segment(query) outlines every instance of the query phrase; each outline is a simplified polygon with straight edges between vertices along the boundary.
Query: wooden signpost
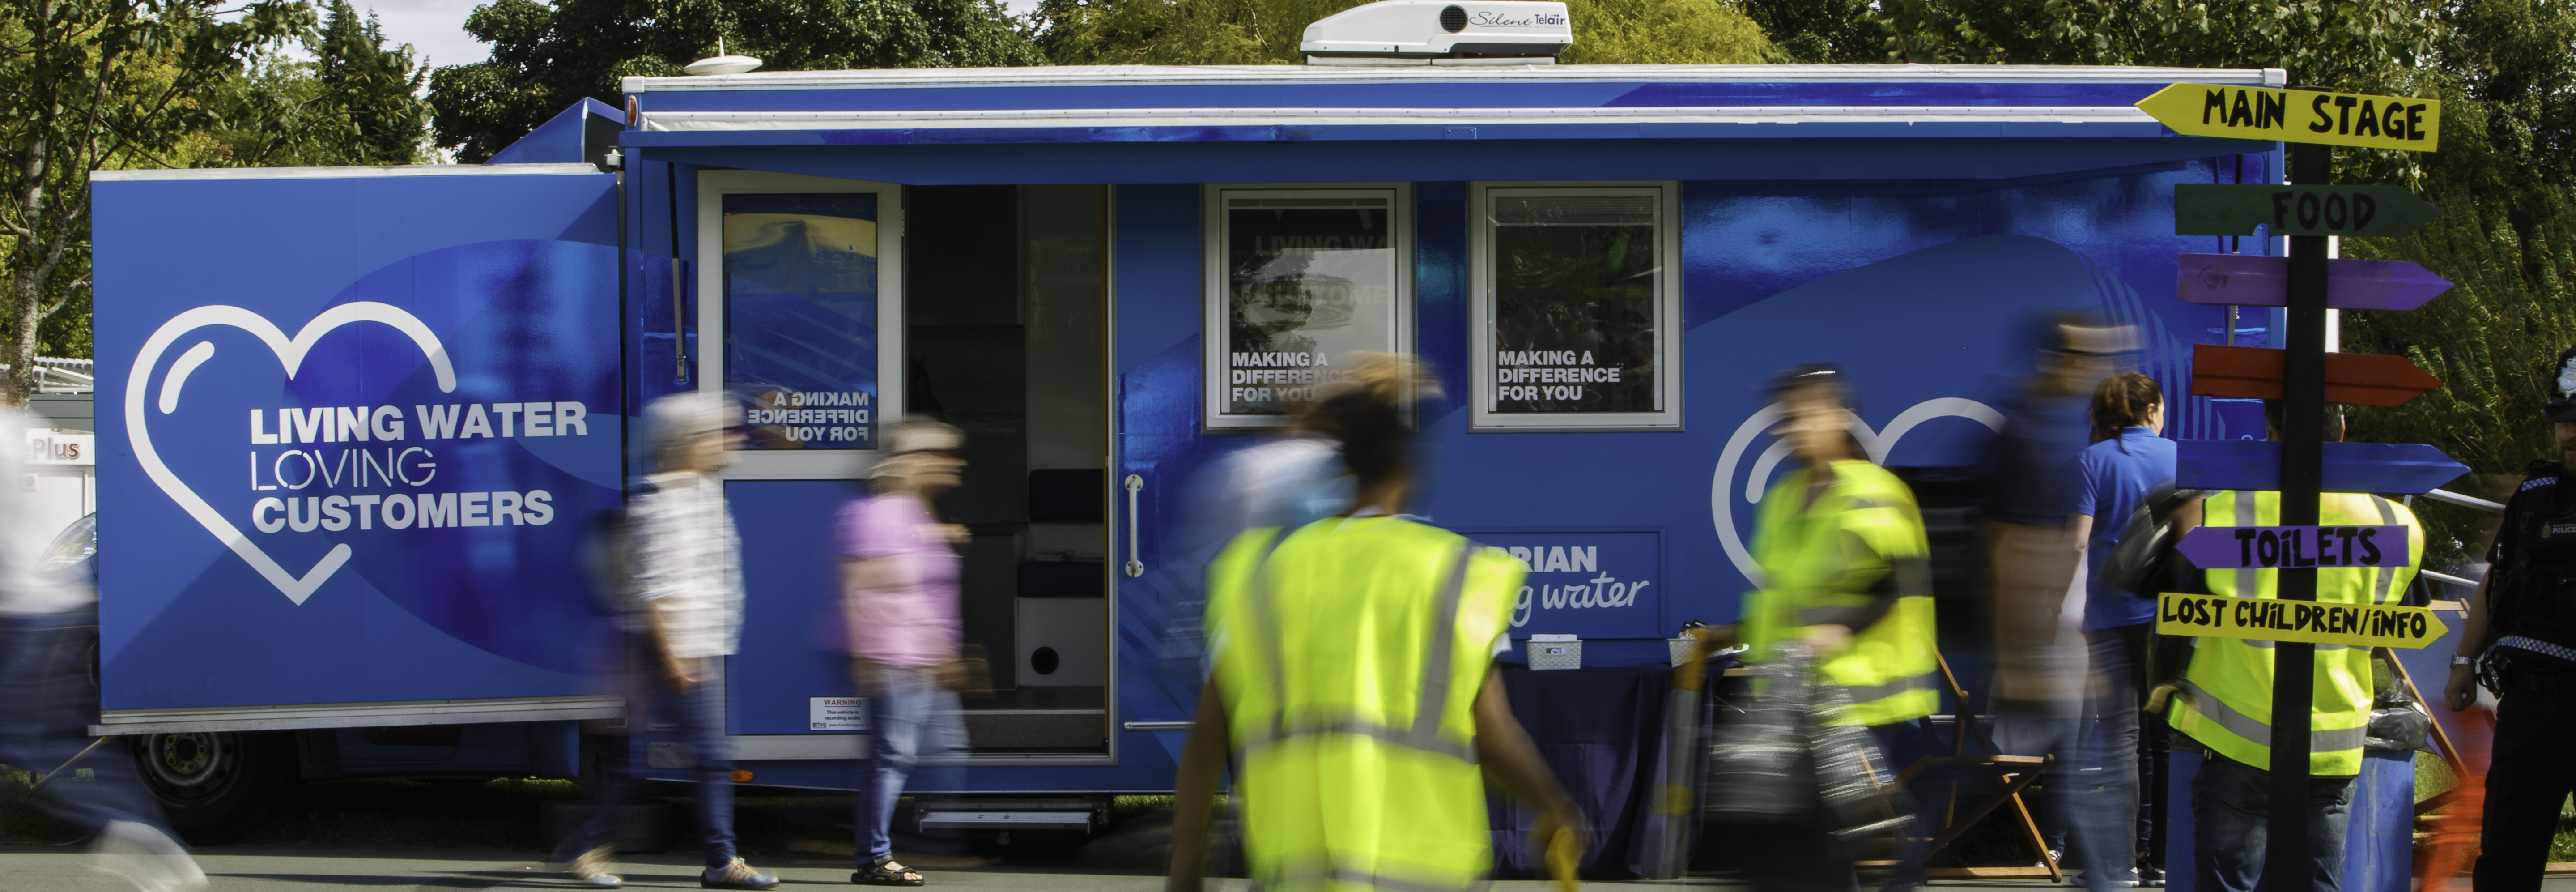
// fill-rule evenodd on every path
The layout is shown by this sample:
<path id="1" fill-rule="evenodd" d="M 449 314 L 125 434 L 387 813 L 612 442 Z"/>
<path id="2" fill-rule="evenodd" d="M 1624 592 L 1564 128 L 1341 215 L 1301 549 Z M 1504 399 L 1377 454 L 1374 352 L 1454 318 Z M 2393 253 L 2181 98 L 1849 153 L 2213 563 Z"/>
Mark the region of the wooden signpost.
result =
<path id="1" fill-rule="evenodd" d="M 2135 104 L 2177 134 L 2282 141 L 2295 143 L 2433 152 L 2438 145 L 2441 103 L 2437 100 L 2304 90 L 2178 83 L 2167 87 Z M 2324 178 L 2304 182 L 2294 176 L 2291 181 L 2300 185 L 2318 185 Z"/>
<path id="2" fill-rule="evenodd" d="M 2326 238 L 2330 235 L 2394 232 L 2375 228 L 2391 203 L 2376 195 L 2331 185 L 2331 145 L 2430 152 L 2438 147 L 2441 118 L 2439 101 L 2352 93 L 2175 83 L 2139 101 L 2136 106 L 2179 135 L 2285 141 L 2289 187 L 2260 186 L 2275 193 L 2289 191 L 2288 203 L 2245 213 L 2246 200 L 2229 196 L 2202 200 L 2216 203 L 2187 225 L 2177 219 L 2177 234 L 2240 223 L 2247 218 L 2289 234 L 2278 306 L 2286 307 L 2280 387 L 2280 443 L 2233 441 L 2273 448 L 2283 527 L 2316 527 L 2327 454 L 2321 428 L 2329 373 L 2325 349 L 2326 315 L 2334 291 Z M 2232 629 L 2274 641 L 2269 765 L 2310 765 L 2315 639 L 2294 637 L 2275 621 L 2236 623 L 2235 605 L 2186 595 L 2222 609 Z M 2306 888 L 2311 867 L 2307 851 L 2309 779 L 2304 770 L 2270 770 L 2271 809 L 2268 816 L 2263 886 L 2277 890 Z M 2316 567 L 2277 568 L 2276 595 L 2287 611 L 2307 610 L 2313 628 L 2316 593 Z M 2340 224 L 2327 214 L 2327 204 L 2340 188 L 2346 214 Z M 2354 196 L 2367 194 L 2373 203 L 2369 222 L 2359 223 Z M 2193 475 L 2196 455 L 2186 447 L 2178 477 Z M 2191 301 L 2189 261 L 2184 261 L 2182 293 Z M 2316 201 L 2314 216 L 2303 214 L 2302 190 Z M 2214 626 L 2182 634 L 2224 634 Z M 2233 291 L 2232 281 L 2205 290 Z"/>
<path id="3" fill-rule="evenodd" d="M 2323 400 L 2329 403 L 2393 408 L 2441 386 L 2442 382 L 2403 357 L 2339 353 L 2326 356 Z M 2287 362 L 2286 351 L 2274 349 L 2195 344 L 2192 377 L 2192 394 L 2228 398 L 2283 399 L 2283 377 Z"/>
<path id="4" fill-rule="evenodd" d="M 2177 549 L 2201 569 L 2276 569 L 2284 567 L 2389 567 L 2410 565 L 2410 529 L 2402 525 L 2369 526 L 2259 527 L 2195 527 L 2177 543 Z"/>
<path id="5" fill-rule="evenodd" d="M 2287 306 L 2289 258 L 2268 256 L 2185 253 L 2178 267 L 2177 298 L 2190 303 L 2248 306 Z M 2452 283 L 2411 262 L 2338 259 L 2328 265 L 2327 307 L 2341 309 L 2412 311 L 2452 288 Z"/>
<path id="6" fill-rule="evenodd" d="M 2438 215 L 2438 210 L 2401 187 L 2368 185 L 2304 187 L 2257 184 L 2181 184 L 2176 186 L 2175 202 L 2177 235 L 2255 236 L 2257 227 L 2267 227 L 2270 235 L 2402 236 L 2414 231 Z"/>
<path id="7" fill-rule="evenodd" d="M 2158 634 L 2368 647 L 2424 648 L 2448 633 L 2448 627 L 2428 608 L 2397 605 L 2347 604 L 2316 604 L 2263 598 L 2165 593 L 2159 597 Z"/>
<path id="8" fill-rule="evenodd" d="M 2468 469 L 2432 446 L 2419 444 L 2323 443 L 2318 451 L 2316 484 L 2321 491 L 2412 495 L 2427 493 L 2467 473 Z M 2213 490 L 2288 490 L 2284 462 L 2285 442 L 2246 440 L 2179 440 L 2177 488 Z"/>

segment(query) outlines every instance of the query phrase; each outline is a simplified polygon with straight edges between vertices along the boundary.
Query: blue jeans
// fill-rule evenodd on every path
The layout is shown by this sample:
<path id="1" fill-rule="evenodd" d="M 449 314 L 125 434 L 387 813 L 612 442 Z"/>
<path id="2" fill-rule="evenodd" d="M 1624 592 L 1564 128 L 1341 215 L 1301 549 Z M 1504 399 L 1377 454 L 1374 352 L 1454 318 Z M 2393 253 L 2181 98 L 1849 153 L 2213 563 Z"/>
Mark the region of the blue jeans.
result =
<path id="1" fill-rule="evenodd" d="M 733 821 L 732 750 L 724 729 L 724 684 L 721 659 L 707 661 L 713 671 L 686 693 L 673 696 L 654 687 L 659 668 L 649 671 L 641 648 L 635 648 L 625 684 L 627 692 L 628 747 L 624 759 L 602 766 L 603 789 L 596 791 L 596 809 L 590 819 L 559 847 L 557 861 L 615 841 L 617 811 L 637 798 L 637 777 L 648 760 L 648 732 L 658 706 L 676 721 L 693 763 L 689 772 L 695 783 L 694 806 L 706 868 L 722 868 L 737 857 Z"/>
<path id="2" fill-rule="evenodd" d="M 2143 624 L 2087 631 L 2093 668 L 2103 686 L 2093 709 L 2099 721 L 2101 786 L 2094 792 L 2103 799 L 2100 808 L 2129 816 L 2131 853 L 2112 853 L 2115 867 L 2133 867 L 2136 853 L 2150 852 L 2152 827 L 2140 812 L 2141 794 L 2149 789 L 2145 784 L 2140 757 L 2148 637 L 2153 625 Z"/>
<path id="3" fill-rule="evenodd" d="M 65 763 L 92 743 L 86 727 L 98 717 L 99 692 L 89 675 L 90 654 L 97 637 L 95 611 L 86 609 L 56 614 L 0 618 L 0 762 L 38 775 L 61 770 L 38 790 L 33 803 L 42 810 L 87 832 L 97 832 L 113 820 L 141 823 L 168 833 L 160 807 L 143 787 L 123 738 L 112 738 L 65 768 Z M 92 776 L 84 781 L 71 776 L 85 768 Z"/>
<path id="4" fill-rule="evenodd" d="M 2254 892 L 2264 873 L 2270 793 L 2268 773 L 2212 753 L 2203 763 L 2193 782 L 2192 803 L 2195 826 L 2195 892 Z M 2338 892 L 2343 872 L 2353 777 L 2310 777 L 2307 853 L 2311 861 L 2310 886 L 2312 892 Z"/>
<path id="5" fill-rule="evenodd" d="M 863 868 L 891 855 L 891 826 L 896 808 L 910 776 L 921 766 L 954 766 L 969 746 L 956 693 L 939 685 L 936 669 L 861 665 L 857 669 L 870 736 L 869 753 L 856 799 L 857 864 Z"/>

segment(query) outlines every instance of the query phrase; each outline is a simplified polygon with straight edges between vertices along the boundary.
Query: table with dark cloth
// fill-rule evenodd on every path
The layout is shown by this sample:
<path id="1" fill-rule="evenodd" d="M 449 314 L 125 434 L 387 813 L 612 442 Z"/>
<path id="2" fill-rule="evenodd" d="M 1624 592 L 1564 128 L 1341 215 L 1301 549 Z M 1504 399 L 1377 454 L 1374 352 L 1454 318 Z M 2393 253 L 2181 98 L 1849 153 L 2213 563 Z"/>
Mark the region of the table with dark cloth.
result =
<path id="1" fill-rule="evenodd" d="M 1582 874 L 1589 878 L 1614 879 L 1649 875 L 1663 853 L 1665 816 L 1656 812 L 1654 793 L 1666 783 L 1665 712 L 1674 669 L 1666 665 L 1650 664 L 1635 667 L 1532 671 L 1510 666 L 1502 675 L 1512 708 L 1551 770 L 1572 795 L 1594 829 L 1594 842 L 1582 861 Z M 1496 790 L 1488 796 L 1498 878 L 1545 877 L 1544 863 L 1528 839 L 1539 810 Z M 1694 757 L 1694 775 L 1704 769 L 1710 701 L 1703 695 L 1697 722 L 1704 735 Z M 1710 683 L 1723 665 L 1712 660 Z M 1696 809 L 1681 819 L 1698 822 Z M 1682 836 L 1686 846 L 1695 833 Z"/>

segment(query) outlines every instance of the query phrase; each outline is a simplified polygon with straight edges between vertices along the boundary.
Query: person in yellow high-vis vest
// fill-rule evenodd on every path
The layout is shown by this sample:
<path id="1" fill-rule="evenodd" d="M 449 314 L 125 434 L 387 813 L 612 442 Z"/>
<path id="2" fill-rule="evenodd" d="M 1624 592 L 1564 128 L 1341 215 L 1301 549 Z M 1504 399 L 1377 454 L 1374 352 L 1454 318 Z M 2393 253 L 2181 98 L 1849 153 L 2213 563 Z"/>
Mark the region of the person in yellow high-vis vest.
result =
<path id="1" fill-rule="evenodd" d="M 1392 892 L 1463 892 L 1483 886 L 1493 858 L 1484 788 L 1488 782 L 1543 809 L 1534 842 L 1544 845 L 1565 829 L 1576 852 L 1589 847 L 1583 818 L 1512 714 L 1496 667 L 1524 571 L 1517 559 L 1400 514 L 1408 486 L 1403 415 L 1393 394 L 1356 387 L 1328 399 L 1313 411 L 1334 416 L 1357 493 L 1351 511 L 1294 529 L 1256 528 L 1237 536 L 1210 568 L 1206 624 L 1212 665 L 1178 772 L 1170 889 L 1193 892 L 1202 886 L 1210 808 L 1230 751 L 1248 873 L 1256 888 L 1278 892 L 1374 889 Z"/>
<path id="2" fill-rule="evenodd" d="M 1777 429 L 1802 467 L 1770 485 L 1760 510 L 1750 550 L 1762 573 L 1761 588 L 1748 596 L 1738 626 L 1719 632 L 1742 640 L 1748 663 L 1776 659 L 1778 645 L 1798 639 L 1816 644 L 1822 680 L 1841 687 L 1853 705 L 1846 715 L 1873 731 L 1887 761 L 1878 768 L 1891 777 L 1918 756 L 1930 754 L 1931 742 L 1918 720 L 1938 711 L 1936 628 L 1928 582 L 1926 534 L 1912 490 L 1893 474 L 1860 456 L 1850 432 L 1855 419 L 1845 375 L 1829 365 L 1800 366 L 1774 378 L 1771 390 L 1782 419 Z M 1745 828 L 1767 840 L 1744 847 L 1753 855 L 1744 865 L 1757 889 L 1841 888 L 1850 885 L 1851 860 L 1811 828 Z"/>
<path id="3" fill-rule="evenodd" d="M 2193 784 L 2195 888 L 2207 892 L 2251 892 L 2263 876 L 2270 795 L 2269 778 L 2274 656 L 2272 642 L 2205 637 L 2195 638 L 2182 677 L 2159 687 L 2159 696 L 2170 696 L 2170 728 L 2207 753 Z M 2353 782 L 2362 767 L 2364 742 L 2375 693 L 2370 648 L 2317 644 L 2311 709 L 2309 831 L 2312 890 L 2334 892 L 2341 881 Z M 2424 544 L 2420 524 L 2406 506 L 2374 495 L 2327 492 L 2320 497 L 2319 525 L 2408 527 L 2405 566 L 2317 569 L 2316 601 L 2323 603 L 2387 604 L 2401 600 L 2420 563 Z M 2201 500 L 2198 524 L 2218 526 L 2279 526 L 2281 494 L 2271 491 L 2219 491 Z M 2215 569 L 2191 574 L 2208 595 L 2277 598 L 2277 569 Z M 2343 439 L 2341 407 L 2328 405 L 2324 435 L 2329 442 Z M 2273 439 L 2278 440 L 2278 404 L 2266 404 Z"/>
<path id="4" fill-rule="evenodd" d="M 1737 632 L 1751 662 L 1764 661 L 1779 642 L 1801 638 L 1817 641 L 1829 655 L 1820 667 L 1826 679 L 1845 689 L 1856 722 L 1875 727 L 1914 721 L 1938 711 L 1936 631 L 1925 562 L 1929 545 L 1912 491 L 1893 474 L 1858 455 L 1849 432 L 1854 419 L 1840 371 L 1814 365 L 1783 375 L 1774 389 L 1783 417 L 1780 428 L 1802 466 L 1774 484 L 1760 511 L 1750 549 L 1765 578 L 1747 600 Z"/>

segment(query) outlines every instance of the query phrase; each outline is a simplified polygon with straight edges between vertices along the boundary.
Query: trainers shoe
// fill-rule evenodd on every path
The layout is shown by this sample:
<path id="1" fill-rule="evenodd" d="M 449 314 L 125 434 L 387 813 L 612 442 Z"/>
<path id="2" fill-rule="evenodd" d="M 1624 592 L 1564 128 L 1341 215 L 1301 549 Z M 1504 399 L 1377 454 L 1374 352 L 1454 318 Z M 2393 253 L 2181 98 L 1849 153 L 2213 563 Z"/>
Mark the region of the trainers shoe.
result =
<path id="1" fill-rule="evenodd" d="M 158 828 L 130 821 L 110 821 L 101 833 L 96 845 L 98 871 L 125 880 L 140 892 L 200 892 L 208 886 L 206 877 L 183 846 Z"/>
<path id="2" fill-rule="evenodd" d="M 622 878 L 614 873 L 614 847 L 607 844 L 586 851 L 576 858 L 569 871 L 582 885 L 597 888 L 618 888 L 622 886 Z"/>
<path id="3" fill-rule="evenodd" d="M 722 867 L 709 869 L 701 874 L 701 888 L 728 889 L 767 890 L 779 886 L 780 880 L 773 875 L 762 874 L 752 868 L 741 858 L 737 857 Z"/>

